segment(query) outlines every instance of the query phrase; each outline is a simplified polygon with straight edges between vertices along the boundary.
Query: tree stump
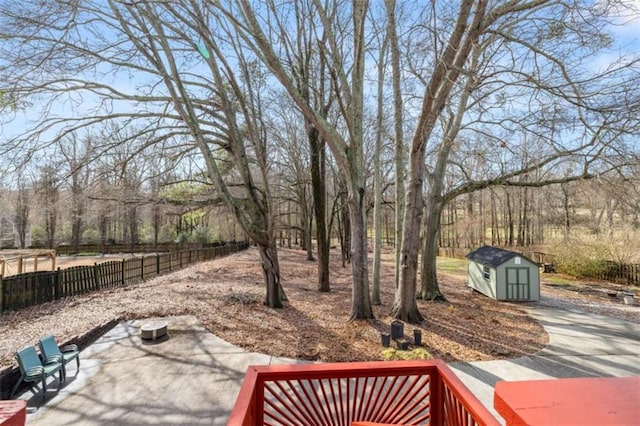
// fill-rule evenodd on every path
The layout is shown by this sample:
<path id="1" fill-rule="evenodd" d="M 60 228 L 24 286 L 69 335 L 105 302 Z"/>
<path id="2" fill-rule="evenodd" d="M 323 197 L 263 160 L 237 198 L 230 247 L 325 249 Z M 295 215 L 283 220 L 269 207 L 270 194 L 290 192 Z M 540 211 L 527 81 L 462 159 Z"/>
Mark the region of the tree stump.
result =
<path id="1" fill-rule="evenodd" d="M 167 335 L 168 326 L 167 322 L 159 321 L 155 321 L 144 324 L 141 328 L 141 339 L 146 340 L 150 340 L 154 341 Z"/>

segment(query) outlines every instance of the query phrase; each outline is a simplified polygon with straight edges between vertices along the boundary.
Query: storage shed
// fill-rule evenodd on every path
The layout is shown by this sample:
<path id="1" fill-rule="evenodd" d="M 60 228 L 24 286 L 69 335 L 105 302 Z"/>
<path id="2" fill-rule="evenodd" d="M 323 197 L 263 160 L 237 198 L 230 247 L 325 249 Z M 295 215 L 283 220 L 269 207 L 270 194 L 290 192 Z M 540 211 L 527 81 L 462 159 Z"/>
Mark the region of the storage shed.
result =
<path id="1" fill-rule="evenodd" d="M 483 246 L 470 253 L 466 256 L 468 260 L 468 286 L 496 300 L 515 301 L 537 301 L 540 297 L 540 273 L 538 264 L 518 253 L 491 246 Z"/>

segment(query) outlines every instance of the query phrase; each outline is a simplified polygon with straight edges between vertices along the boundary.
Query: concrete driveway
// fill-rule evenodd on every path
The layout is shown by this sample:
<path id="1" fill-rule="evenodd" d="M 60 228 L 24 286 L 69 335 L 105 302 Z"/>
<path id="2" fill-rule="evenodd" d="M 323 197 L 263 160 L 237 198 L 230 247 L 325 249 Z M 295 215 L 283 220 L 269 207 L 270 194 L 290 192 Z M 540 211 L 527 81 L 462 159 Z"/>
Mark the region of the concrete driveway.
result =
<path id="1" fill-rule="evenodd" d="M 511 360 L 485 361 L 449 364 L 458 376 L 491 412 L 501 419 L 493 407 L 493 396 L 495 383 L 500 380 L 513 381 L 556 378 L 591 377 L 623 377 L 640 375 L 640 324 L 574 311 L 535 306 L 528 309 L 528 313 L 540 322 L 549 335 L 549 345 L 536 354 Z M 640 388 L 638 394 L 640 400 Z"/>

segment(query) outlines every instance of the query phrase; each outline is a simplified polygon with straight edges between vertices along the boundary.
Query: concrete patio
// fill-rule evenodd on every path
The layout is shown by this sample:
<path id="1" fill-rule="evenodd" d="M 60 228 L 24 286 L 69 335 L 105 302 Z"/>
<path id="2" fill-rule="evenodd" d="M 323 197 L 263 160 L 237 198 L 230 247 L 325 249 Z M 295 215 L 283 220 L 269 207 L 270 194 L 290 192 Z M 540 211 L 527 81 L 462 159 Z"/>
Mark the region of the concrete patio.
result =
<path id="1" fill-rule="evenodd" d="M 57 393 L 57 382 L 50 385 L 45 404 L 40 407 L 41 394 L 25 393 L 21 398 L 29 400 L 28 424 L 42 425 L 205 424 L 224 425 L 233 406 L 247 366 L 300 362 L 245 351 L 218 338 L 204 329 L 193 316 L 162 318 L 169 323 L 170 338 L 149 343 L 140 339 L 140 327 L 150 320 L 122 322 L 81 353 L 81 369 L 76 375 L 75 364 L 70 367 L 66 385 Z M 577 377 L 620 377 L 640 375 L 640 324 L 622 321 L 580 312 L 532 306 L 530 312 L 544 327 L 549 334 L 549 345 L 538 353 L 516 359 L 449 364 L 460 378 L 493 413 L 493 389 L 497 380 L 522 380 Z"/>

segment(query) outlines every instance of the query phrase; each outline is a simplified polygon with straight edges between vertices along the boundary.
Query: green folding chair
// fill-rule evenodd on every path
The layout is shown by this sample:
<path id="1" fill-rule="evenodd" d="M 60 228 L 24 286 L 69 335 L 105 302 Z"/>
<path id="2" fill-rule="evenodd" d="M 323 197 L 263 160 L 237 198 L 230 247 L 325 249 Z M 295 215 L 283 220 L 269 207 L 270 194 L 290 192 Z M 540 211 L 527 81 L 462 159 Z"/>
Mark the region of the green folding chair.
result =
<path id="1" fill-rule="evenodd" d="M 28 346 L 15 353 L 21 374 L 21 377 L 14 387 L 11 393 L 10 398 L 14 396 L 15 393 L 23 382 L 28 383 L 32 383 L 31 388 L 38 382 L 42 382 L 43 403 L 45 399 L 47 390 L 46 378 L 59 372 L 60 385 L 62 382 L 62 371 L 63 365 L 61 359 L 57 359 L 53 358 L 43 363 L 37 353 L 34 346 Z"/>
<path id="2" fill-rule="evenodd" d="M 76 345 L 68 345 L 60 349 L 53 335 L 49 335 L 40 339 L 38 344 L 42 355 L 46 362 L 48 360 L 62 362 L 62 380 L 66 381 L 67 372 L 66 371 L 66 365 L 70 362 L 75 359 L 77 364 L 77 371 L 79 370 L 80 362 L 78 346 Z"/>

